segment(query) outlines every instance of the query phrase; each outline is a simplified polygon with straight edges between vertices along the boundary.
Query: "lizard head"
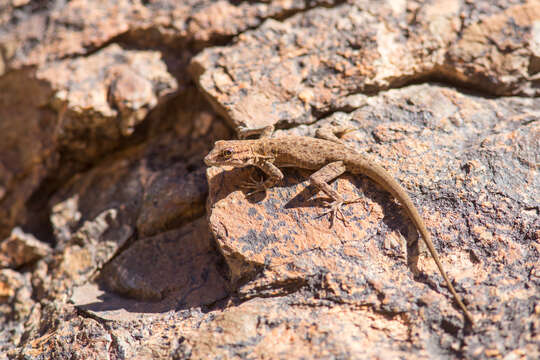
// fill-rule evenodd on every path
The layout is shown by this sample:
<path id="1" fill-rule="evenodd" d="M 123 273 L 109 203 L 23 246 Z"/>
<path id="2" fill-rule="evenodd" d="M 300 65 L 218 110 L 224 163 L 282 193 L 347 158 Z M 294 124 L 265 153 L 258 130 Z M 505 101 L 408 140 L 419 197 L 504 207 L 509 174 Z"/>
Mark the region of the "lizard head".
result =
<path id="1" fill-rule="evenodd" d="M 213 149 L 204 159 L 205 164 L 208 166 L 228 166 L 241 167 L 251 165 L 253 165 L 255 157 L 248 140 L 234 141 L 225 141 L 217 141 Z"/>

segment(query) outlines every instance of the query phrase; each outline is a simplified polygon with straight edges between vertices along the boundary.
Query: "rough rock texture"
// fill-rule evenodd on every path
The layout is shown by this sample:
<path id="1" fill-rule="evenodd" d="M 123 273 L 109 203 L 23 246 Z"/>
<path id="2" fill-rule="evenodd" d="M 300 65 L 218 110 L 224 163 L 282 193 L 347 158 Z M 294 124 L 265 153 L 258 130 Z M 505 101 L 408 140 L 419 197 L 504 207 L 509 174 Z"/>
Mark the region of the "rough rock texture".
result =
<path id="1" fill-rule="evenodd" d="M 201 74 L 199 83 L 216 109 L 236 126 L 257 127 L 275 123 L 289 126 L 313 122 L 325 114 L 358 106 L 348 102 L 346 97 L 358 93 L 373 93 L 410 82 L 436 79 L 475 88 L 488 94 L 508 95 L 517 94 L 531 96 L 538 95 L 539 72 L 538 63 L 538 20 L 540 16 L 540 4 L 533 2 L 510 7 L 506 10 L 484 9 L 484 2 L 475 5 L 482 9 L 482 20 L 467 24 L 461 19 L 472 11 L 469 4 L 458 1 L 435 2 L 422 5 L 405 2 L 384 4 L 380 2 L 359 1 L 354 4 L 346 4 L 330 9 L 319 8 L 291 18 L 284 22 L 268 21 L 255 31 L 242 34 L 234 44 L 219 48 L 207 48 L 192 61 L 192 73 Z"/>
<path id="2" fill-rule="evenodd" d="M 37 1 L 15 0 L 0 2 L 0 240 L 0 355 L 0 359 L 50 359 L 367 358 L 447 359 L 462 358 L 540 358 L 540 175 L 538 169 L 540 154 L 540 2 L 532 0 L 465 1 L 169 1 Z M 202 159 L 216 140 L 233 138 L 235 129 L 277 125 L 276 136 L 296 134 L 313 136 L 320 126 L 337 123 L 351 129 L 342 140 L 386 168 L 408 192 L 425 219 L 443 263 L 477 321 L 475 329 L 466 326 L 431 258 L 418 255 L 418 233 L 393 198 L 364 176 L 343 175 L 331 185 L 348 197 L 362 195 L 365 202 L 345 207 L 349 225 L 323 217 L 324 195 L 307 186 L 309 172 L 288 168 L 284 181 L 264 194 L 249 196 L 239 186 L 254 170 L 205 168 Z"/>
<path id="3" fill-rule="evenodd" d="M 8 267 L 17 268 L 42 258 L 50 253 L 51 249 L 49 245 L 38 240 L 30 234 L 26 234 L 20 230 L 22 229 L 15 227 L 9 237 L 0 242 L 0 267 L 3 268 Z"/>

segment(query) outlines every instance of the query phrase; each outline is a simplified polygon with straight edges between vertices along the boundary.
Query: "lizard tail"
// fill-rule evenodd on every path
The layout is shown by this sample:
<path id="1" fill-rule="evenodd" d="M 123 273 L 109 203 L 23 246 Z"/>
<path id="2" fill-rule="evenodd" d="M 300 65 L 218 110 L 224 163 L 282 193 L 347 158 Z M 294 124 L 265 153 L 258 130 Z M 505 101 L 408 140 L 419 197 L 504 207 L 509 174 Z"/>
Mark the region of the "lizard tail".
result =
<path id="1" fill-rule="evenodd" d="M 356 173 L 361 173 L 366 175 L 380 185 L 387 191 L 391 193 L 402 205 L 422 236 L 422 238 L 435 262 L 438 268 L 455 300 L 463 312 L 469 322 L 474 326 L 474 319 L 467 309 L 461 298 L 457 293 L 446 273 L 443 268 L 433 244 L 429 233 L 424 223 L 415 206 L 406 192 L 392 176 L 382 167 L 367 160 L 362 157 L 361 159 L 355 159 L 354 164 L 350 164 Z"/>

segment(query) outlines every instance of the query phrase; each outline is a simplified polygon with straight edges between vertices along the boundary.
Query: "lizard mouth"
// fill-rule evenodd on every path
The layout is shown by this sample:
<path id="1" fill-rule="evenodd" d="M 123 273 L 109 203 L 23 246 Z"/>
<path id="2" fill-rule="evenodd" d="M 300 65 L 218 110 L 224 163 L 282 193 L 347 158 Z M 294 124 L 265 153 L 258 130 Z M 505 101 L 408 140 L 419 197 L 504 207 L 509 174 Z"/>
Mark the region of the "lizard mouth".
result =
<path id="1" fill-rule="evenodd" d="M 234 161 L 229 160 L 217 159 L 210 154 L 208 154 L 203 160 L 206 165 L 209 166 L 220 166 L 235 165 Z"/>
<path id="2" fill-rule="evenodd" d="M 212 166 L 225 166 L 242 167 L 250 165 L 249 163 L 246 163 L 238 159 L 226 159 L 228 160 L 220 159 L 216 159 L 209 154 L 203 160 L 205 164 L 209 167 Z"/>
<path id="3" fill-rule="evenodd" d="M 203 159 L 204 163 L 208 166 L 213 166 L 215 165 L 215 161 L 214 163 L 209 155 L 208 155 Z"/>

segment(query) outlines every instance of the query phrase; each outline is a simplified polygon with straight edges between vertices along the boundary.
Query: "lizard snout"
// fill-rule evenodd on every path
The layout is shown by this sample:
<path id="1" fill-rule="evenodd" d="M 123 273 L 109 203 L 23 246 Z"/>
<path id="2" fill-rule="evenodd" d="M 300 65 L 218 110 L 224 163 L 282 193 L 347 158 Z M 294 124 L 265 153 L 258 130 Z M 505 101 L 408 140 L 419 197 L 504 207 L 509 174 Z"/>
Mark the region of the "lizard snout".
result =
<path id="1" fill-rule="evenodd" d="M 206 165 L 209 166 L 213 166 L 214 164 L 212 160 L 211 153 L 209 153 L 203 160 Z"/>

